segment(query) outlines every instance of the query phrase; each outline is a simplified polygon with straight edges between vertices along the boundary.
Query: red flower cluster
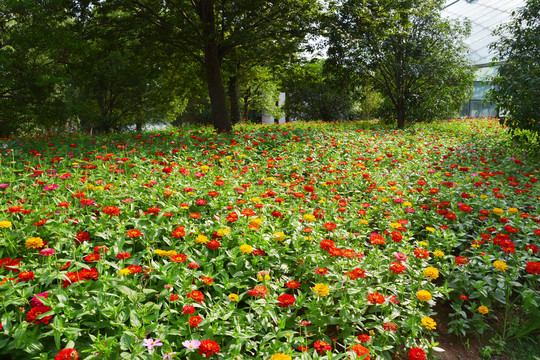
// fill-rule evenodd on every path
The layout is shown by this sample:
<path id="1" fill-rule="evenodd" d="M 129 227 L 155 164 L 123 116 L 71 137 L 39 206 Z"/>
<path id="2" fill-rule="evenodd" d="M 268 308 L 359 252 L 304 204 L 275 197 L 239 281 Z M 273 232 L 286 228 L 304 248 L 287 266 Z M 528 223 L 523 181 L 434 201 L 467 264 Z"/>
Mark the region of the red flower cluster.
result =
<path id="1" fill-rule="evenodd" d="M 218 354 L 220 351 L 220 347 L 218 343 L 212 340 L 202 340 L 199 347 L 199 355 L 203 355 L 206 357 L 208 357 L 213 354 Z"/>
<path id="2" fill-rule="evenodd" d="M 296 299 L 293 295 L 287 294 L 282 294 L 284 295 L 280 295 L 277 299 L 278 301 L 278 305 L 281 307 L 285 307 L 294 306 Z"/>
<path id="3" fill-rule="evenodd" d="M 267 293 L 267 290 L 265 286 L 261 285 L 260 286 L 256 286 L 252 289 L 247 291 L 248 295 L 256 297 L 259 296 L 263 298 L 265 298 Z"/>
<path id="4" fill-rule="evenodd" d="M 367 300 L 372 304 L 381 304 L 385 302 L 385 297 L 381 294 L 377 292 L 375 293 L 371 293 L 366 296 Z"/>
<path id="5" fill-rule="evenodd" d="M 525 270 L 529 273 L 535 275 L 540 275 L 540 262 L 530 261 L 531 262 L 527 262 Z"/>
<path id="6" fill-rule="evenodd" d="M 54 360 L 79 360 L 78 353 L 75 349 L 69 348 L 67 349 L 61 350 L 57 355 Z"/>
<path id="7" fill-rule="evenodd" d="M 98 279 L 99 275 L 97 269 L 93 268 L 89 269 L 83 269 L 77 272 L 68 272 L 68 273 L 64 275 L 69 279 L 65 279 L 62 283 L 63 287 L 65 288 L 76 282 L 84 280 L 85 281 L 87 281 L 91 279 L 96 280 Z"/>
<path id="8" fill-rule="evenodd" d="M 204 300 L 204 294 L 201 292 L 197 290 L 192 290 L 194 291 L 190 291 L 187 295 L 187 297 L 192 299 L 198 302 L 198 303 L 202 303 Z"/>
<path id="9" fill-rule="evenodd" d="M 325 342 L 326 341 L 321 341 L 317 340 L 313 345 L 316 350 L 321 354 L 325 351 L 332 351 L 331 345 Z"/>
<path id="10" fill-rule="evenodd" d="M 427 357 L 423 349 L 417 347 L 409 349 L 408 358 L 410 360 L 425 360 L 428 358 Z"/>
<path id="11" fill-rule="evenodd" d="M 350 350 L 356 353 L 357 356 L 360 357 L 366 355 L 368 355 L 363 358 L 363 360 L 371 360 L 371 356 L 369 354 L 369 350 L 362 345 L 361 344 L 357 344 L 350 347 Z"/>
<path id="12" fill-rule="evenodd" d="M 27 317 L 25 321 L 30 323 L 39 324 L 40 322 L 44 324 L 48 324 L 50 319 L 54 316 L 52 315 L 46 316 L 40 319 L 38 317 L 41 315 L 46 313 L 51 310 L 51 308 L 46 306 L 36 306 L 31 309 L 26 315 Z"/>

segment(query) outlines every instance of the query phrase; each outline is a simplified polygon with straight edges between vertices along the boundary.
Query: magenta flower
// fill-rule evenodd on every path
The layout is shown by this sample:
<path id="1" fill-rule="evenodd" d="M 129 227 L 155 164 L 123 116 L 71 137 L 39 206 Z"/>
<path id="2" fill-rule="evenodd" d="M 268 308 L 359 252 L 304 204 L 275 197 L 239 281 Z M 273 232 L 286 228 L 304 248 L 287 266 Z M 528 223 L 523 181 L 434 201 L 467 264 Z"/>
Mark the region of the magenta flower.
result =
<path id="1" fill-rule="evenodd" d="M 51 248 L 43 248 L 39 253 L 40 255 L 45 256 L 50 256 L 55 254 L 55 250 Z"/>
<path id="2" fill-rule="evenodd" d="M 9 188 L 10 185 L 6 183 L 1 183 L 0 185 L 0 189 L 4 189 Z"/>
<path id="3" fill-rule="evenodd" d="M 60 186 L 56 184 L 51 184 L 53 185 L 48 185 L 44 186 L 43 190 L 45 191 L 49 191 L 57 189 Z"/>
<path id="4" fill-rule="evenodd" d="M 40 297 L 46 299 L 48 298 L 48 293 L 46 292 L 42 293 L 40 293 L 35 295 L 31 300 L 30 302 L 32 307 L 36 307 L 43 306 L 45 305 L 40 301 L 38 297 Z"/>

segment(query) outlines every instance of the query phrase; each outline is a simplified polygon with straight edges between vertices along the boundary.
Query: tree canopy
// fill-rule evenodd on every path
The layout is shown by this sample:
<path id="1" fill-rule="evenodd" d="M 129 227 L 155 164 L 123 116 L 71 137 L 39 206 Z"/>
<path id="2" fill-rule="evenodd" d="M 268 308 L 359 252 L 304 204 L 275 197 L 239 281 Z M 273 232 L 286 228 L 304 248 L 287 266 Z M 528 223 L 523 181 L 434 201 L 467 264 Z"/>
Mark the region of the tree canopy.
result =
<path id="1" fill-rule="evenodd" d="M 540 109 L 539 105 L 540 93 L 540 2 L 535 0 L 528 0 L 525 6 L 515 13 L 515 19 L 508 24 L 501 26 L 496 32 L 501 36 L 500 40 L 490 46 L 499 53 L 495 61 L 500 65 L 497 76 L 493 79 L 495 85 L 490 94 L 493 101 L 498 102 L 499 107 L 507 111 L 509 115 L 505 123 L 514 129 L 526 129 L 540 134 Z"/>
<path id="2" fill-rule="evenodd" d="M 406 1 L 372 0 L 368 1 L 346 0 L 334 2 L 333 12 L 329 19 L 331 25 L 329 33 L 329 61 L 339 64 L 349 69 L 366 83 L 371 85 L 387 98 L 392 116 L 397 119 L 398 128 L 403 128 L 406 122 L 431 120 L 436 117 L 455 115 L 472 91 L 472 66 L 466 59 L 466 48 L 462 41 L 466 32 L 465 27 L 441 18 L 439 12 L 441 8 L 441 1 Z"/>

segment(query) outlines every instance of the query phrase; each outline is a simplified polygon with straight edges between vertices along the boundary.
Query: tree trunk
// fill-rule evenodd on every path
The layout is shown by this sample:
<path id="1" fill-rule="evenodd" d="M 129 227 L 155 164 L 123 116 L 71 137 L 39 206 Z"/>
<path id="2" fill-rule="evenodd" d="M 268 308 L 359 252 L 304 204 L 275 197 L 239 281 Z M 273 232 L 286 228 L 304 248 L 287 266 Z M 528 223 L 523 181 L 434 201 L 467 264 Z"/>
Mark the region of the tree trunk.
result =
<path id="1" fill-rule="evenodd" d="M 240 120 L 240 109 L 239 105 L 238 84 L 238 77 L 236 73 L 229 79 L 229 97 L 230 101 L 231 121 L 232 124 L 237 124 Z"/>
<path id="2" fill-rule="evenodd" d="M 248 118 L 249 100 L 249 96 L 245 96 L 244 99 L 243 114 L 243 118 L 245 122 L 248 122 Z"/>
<path id="3" fill-rule="evenodd" d="M 142 120 L 141 122 L 140 120 L 136 122 L 136 131 L 138 132 L 142 132 Z"/>
<path id="4" fill-rule="evenodd" d="M 400 129 L 404 129 L 405 125 L 406 115 L 406 111 L 404 102 L 402 100 L 398 100 L 397 105 L 396 103 L 397 121 L 397 128 Z"/>
<path id="5" fill-rule="evenodd" d="M 221 66 L 215 29 L 214 0 L 200 0 L 199 4 L 198 13 L 203 25 L 204 44 L 205 66 L 207 82 L 211 106 L 214 128 L 218 131 L 230 132 L 232 127 L 227 107 L 227 100 L 221 72 Z"/>

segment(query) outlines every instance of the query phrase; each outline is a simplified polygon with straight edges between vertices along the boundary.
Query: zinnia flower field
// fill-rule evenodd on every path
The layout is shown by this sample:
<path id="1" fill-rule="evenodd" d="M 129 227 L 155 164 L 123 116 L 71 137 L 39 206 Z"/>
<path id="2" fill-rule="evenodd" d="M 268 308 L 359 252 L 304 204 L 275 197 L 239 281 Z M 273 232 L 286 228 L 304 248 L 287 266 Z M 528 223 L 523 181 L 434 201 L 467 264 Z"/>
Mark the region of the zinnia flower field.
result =
<path id="1" fill-rule="evenodd" d="M 352 359 L 434 359 L 441 352 L 437 340 L 444 308 L 447 333 L 463 337 L 490 332 L 505 335 L 538 330 L 539 295 L 540 259 L 540 209 L 539 159 L 507 144 L 507 130 L 491 119 L 457 119 L 418 125 L 400 132 L 372 122 L 298 123 L 275 125 L 237 125 L 232 134 L 217 134 L 210 128 L 184 128 L 145 134 L 40 136 L 4 139 L 0 157 L 0 297 L 1 301 L 0 356 L 14 359 Z"/>

